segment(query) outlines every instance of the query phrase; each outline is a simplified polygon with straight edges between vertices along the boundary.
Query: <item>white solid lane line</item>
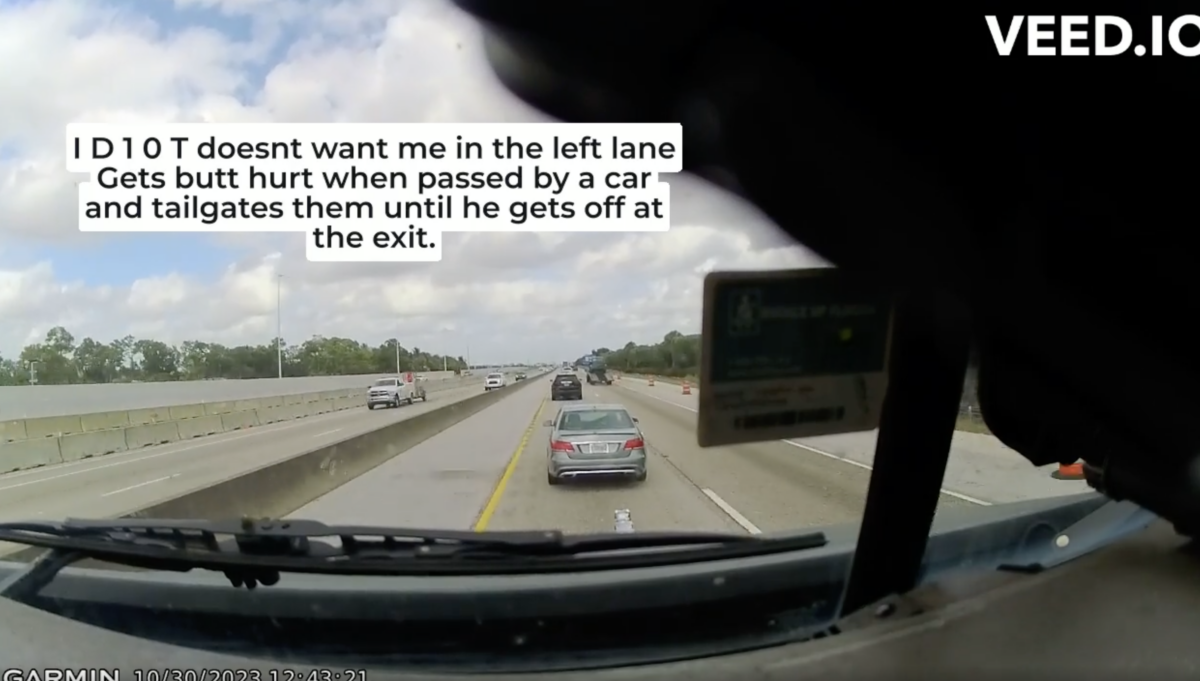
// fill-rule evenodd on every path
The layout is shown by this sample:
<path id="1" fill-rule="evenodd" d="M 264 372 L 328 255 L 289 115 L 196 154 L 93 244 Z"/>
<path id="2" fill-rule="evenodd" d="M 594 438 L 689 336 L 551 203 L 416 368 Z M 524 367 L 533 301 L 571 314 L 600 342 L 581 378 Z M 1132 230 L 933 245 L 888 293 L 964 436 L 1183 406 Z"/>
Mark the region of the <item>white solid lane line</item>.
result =
<path id="1" fill-rule="evenodd" d="M 100 495 L 103 497 L 107 497 L 137 489 L 148 485 L 166 481 L 179 477 L 182 474 L 175 474 L 143 482 Z"/>
<path id="2" fill-rule="evenodd" d="M 760 529 L 712 490 L 707 488 L 702 488 L 702 492 L 717 506 L 735 522 L 750 534 L 755 535 L 762 534 Z"/>

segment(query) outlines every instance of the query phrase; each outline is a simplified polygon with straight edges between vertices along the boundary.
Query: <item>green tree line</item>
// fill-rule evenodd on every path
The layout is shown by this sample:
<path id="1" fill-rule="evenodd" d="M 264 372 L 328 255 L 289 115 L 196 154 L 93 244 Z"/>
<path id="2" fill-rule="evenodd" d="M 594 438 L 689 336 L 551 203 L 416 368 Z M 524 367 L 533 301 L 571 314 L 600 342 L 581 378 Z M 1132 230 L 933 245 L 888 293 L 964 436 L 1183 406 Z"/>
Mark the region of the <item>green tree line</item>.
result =
<path id="1" fill-rule="evenodd" d="M 139 339 L 129 336 L 103 343 L 89 337 L 79 340 L 64 327 L 56 327 L 48 331 L 42 342 L 27 345 L 16 358 L 0 357 L 0 385 L 54 384 L 145 382 L 197 380 L 273 378 L 278 376 L 277 346 L 275 339 L 260 345 L 227 346 L 203 341 L 186 341 L 177 345 L 154 339 Z M 297 345 L 283 344 L 283 376 L 292 377 L 392 373 L 397 369 L 397 340 L 391 339 L 376 346 L 345 338 L 317 336 Z M 467 367 L 464 358 L 438 355 L 416 347 L 408 348 L 401 345 L 399 349 L 400 371 L 461 371 Z"/>
<path id="2" fill-rule="evenodd" d="M 614 350 L 604 347 L 593 349 L 590 354 L 602 357 L 609 370 L 646 374 L 652 373 L 656 375 L 678 377 L 697 375 L 700 361 L 700 334 L 685 335 L 677 331 L 671 331 L 665 335 L 661 342 L 647 345 L 630 342 L 620 349 Z"/>

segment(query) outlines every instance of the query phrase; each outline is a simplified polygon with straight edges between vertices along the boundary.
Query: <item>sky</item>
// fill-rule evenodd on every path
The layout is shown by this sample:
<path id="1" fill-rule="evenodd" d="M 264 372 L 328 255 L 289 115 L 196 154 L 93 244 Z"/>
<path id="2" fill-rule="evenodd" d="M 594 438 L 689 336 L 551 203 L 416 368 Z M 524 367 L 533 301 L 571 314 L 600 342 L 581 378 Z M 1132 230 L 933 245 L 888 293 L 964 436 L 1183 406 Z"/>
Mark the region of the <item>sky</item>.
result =
<path id="1" fill-rule="evenodd" d="M 62 167 L 64 125 L 87 121 L 504 122 L 548 120 L 503 90 L 486 67 L 475 22 L 446 2 L 432 0 L 0 0 L 0 63 L 20 67 L 0 69 L 0 234 L 0 356 L 12 357 L 55 325 L 105 342 L 128 334 L 176 343 L 191 339 L 233 344 L 270 342 L 280 321 L 285 340 L 294 344 L 316 335 L 348 337 L 375 344 L 391 337 L 432 352 L 471 356 L 473 362 L 551 361 L 580 356 L 595 347 L 659 341 L 667 331 L 699 332 L 702 277 L 713 269 L 769 269 L 817 264 L 819 259 L 792 243 L 751 206 L 687 174 L 671 176 L 672 227 L 666 234 L 541 233 L 445 234 L 441 263 L 310 263 L 305 258 L 305 234 L 80 234 L 74 180 Z"/>

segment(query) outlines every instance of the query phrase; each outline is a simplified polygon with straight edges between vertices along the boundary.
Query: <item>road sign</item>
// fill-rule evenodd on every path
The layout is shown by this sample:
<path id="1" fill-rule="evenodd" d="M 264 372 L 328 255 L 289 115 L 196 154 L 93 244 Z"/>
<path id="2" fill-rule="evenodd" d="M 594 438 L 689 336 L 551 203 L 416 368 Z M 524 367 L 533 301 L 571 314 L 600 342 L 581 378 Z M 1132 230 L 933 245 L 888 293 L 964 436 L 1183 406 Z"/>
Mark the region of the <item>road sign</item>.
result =
<path id="1" fill-rule="evenodd" d="M 887 363 L 892 321 L 891 299 L 858 279 L 830 267 L 770 272 L 713 272 L 705 278 L 698 439 L 703 447 L 871 430 L 877 428 L 887 384 Z"/>

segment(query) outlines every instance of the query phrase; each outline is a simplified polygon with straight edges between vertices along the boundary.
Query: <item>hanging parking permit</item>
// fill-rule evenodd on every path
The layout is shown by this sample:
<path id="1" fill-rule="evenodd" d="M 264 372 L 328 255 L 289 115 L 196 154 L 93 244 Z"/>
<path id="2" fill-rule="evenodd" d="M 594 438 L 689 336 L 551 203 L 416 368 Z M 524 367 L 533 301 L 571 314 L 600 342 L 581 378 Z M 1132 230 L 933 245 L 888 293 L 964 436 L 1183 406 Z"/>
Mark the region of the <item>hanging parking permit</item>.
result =
<path id="1" fill-rule="evenodd" d="M 892 323 L 891 298 L 859 279 L 831 267 L 767 272 L 715 272 L 707 275 L 704 284 L 701 372 L 698 427 L 699 445 L 705 447 L 873 430 L 877 429 L 887 385 L 887 365 Z"/>

